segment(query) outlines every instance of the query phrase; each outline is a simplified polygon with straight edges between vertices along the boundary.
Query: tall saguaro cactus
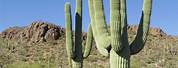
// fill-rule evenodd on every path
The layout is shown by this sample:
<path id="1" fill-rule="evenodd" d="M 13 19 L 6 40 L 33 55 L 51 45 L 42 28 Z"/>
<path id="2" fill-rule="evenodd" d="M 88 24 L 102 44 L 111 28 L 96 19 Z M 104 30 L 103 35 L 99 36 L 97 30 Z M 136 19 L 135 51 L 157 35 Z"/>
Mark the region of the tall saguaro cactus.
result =
<path id="1" fill-rule="evenodd" d="M 82 52 L 82 0 L 76 0 L 76 6 L 75 21 L 76 21 L 75 24 L 76 22 L 75 33 L 75 40 L 73 41 L 72 25 L 71 11 L 71 7 L 69 3 L 66 3 L 65 6 L 65 15 L 66 19 L 65 17 L 66 25 L 65 23 L 66 31 L 66 44 L 67 54 L 69 58 L 69 64 L 71 68 L 82 68 L 83 66 L 83 59 L 88 57 L 90 53 L 92 46 L 93 38 L 91 26 L 90 26 L 88 31 L 86 43 L 84 52 Z M 75 42 L 75 46 L 74 44 Z"/>
<path id="2" fill-rule="evenodd" d="M 110 0 L 110 33 L 109 33 L 105 19 L 104 11 L 103 0 L 88 0 L 89 2 L 89 7 L 91 22 L 92 29 L 95 41 L 96 41 L 97 48 L 102 55 L 106 56 L 110 56 L 110 68 L 130 68 L 130 56 L 135 54 L 139 52 L 143 48 L 146 41 L 149 29 L 151 13 L 152 5 L 152 0 L 144 0 L 143 6 L 141 19 L 140 20 L 139 27 L 137 31 L 137 34 L 134 40 L 130 45 L 128 41 L 127 24 L 127 17 L 126 4 L 126 0 Z"/>

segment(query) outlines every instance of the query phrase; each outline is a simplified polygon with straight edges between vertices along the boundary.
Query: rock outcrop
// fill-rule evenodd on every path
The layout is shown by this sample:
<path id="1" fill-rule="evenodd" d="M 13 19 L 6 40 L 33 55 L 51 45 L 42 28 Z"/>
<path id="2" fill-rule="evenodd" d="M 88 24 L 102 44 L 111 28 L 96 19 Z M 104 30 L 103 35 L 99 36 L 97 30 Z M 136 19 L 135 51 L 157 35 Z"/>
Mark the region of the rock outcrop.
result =
<path id="1" fill-rule="evenodd" d="M 45 22 L 33 22 L 30 26 L 22 28 L 18 27 L 20 28 L 13 28 L 15 27 L 7 29 L 1 33 L 1 37 L 3 38 L 10 39 L 20 39 L 29 41 L 38 42 L 43 41 L 41 42 L 52 40 L 56 40 L 60 38 L 58 37 L 64 36 L 64 34 L 65 30 L 61 27 L 60 26 L 56 26 L 56 25 Z"/>
<path id="2" fill-rule="evenodd" d="M 149 30 L 149 33 L 150 35 L 160 37 L 167 36 L 167 35 L 163 30 L 159 28 L 155 28 L 151 27 Z M 136 35 L 136 32 L 138 28 L 138 25 L 130 25 L 132 26 L 128 26 L 128 32 L 132 34 Z"/>

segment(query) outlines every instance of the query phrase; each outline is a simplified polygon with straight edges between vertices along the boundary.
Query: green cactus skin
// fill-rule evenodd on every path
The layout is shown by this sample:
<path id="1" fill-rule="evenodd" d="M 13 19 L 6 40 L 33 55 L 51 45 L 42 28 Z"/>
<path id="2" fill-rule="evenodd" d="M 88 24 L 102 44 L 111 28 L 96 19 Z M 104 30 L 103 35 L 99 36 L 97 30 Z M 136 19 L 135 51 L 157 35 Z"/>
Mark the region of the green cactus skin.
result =
<path id="1" fill-rule="evenodd" d="M 97 8 L 101 8 L 103 10 L 101 10 L 97 13 L 100 13 L 98 17 L 97 15 L 95 16 L 93 1 L 91 0 L 88 1 L 90 7 L 91 5 L 89 12 L 90 10 L 91 24 L 94 38 L 96 42 L 96 45 L 98 46 L 96 46 L 101 54 L 105 56 L 109 56 L 109 53 L 107 49 L 109 48 L 110 44 L 110 40 L 109 33 L 106 28 L 107 28 L 107 27 L 106 23 L 94 23 L 92 22 L 96 22 L 96 20 L 94 19 L 100 18 L 101 20 L 102 21 L 98 20 L 97 21 L 97 22 L 105 22 L 103 9 L 104 10 L 103 8 L 103 4 L 101 3 L 95 6 L 98 6 Z M 100 25 L 100 27 L 95 26 L 97 25 Z M 97 29 L 102 29 L 100 30 L 95 30 Z M 104 19 L 101 18 L 102 16 L 103 18 Z M 100 0 L 96 0 L 98 1 Z M 102 5 L 100 6 L 98 5 Z M 100 15 L 101 14 L 103 15 Z"/>
<path id="2" fill-rule="evenodd" d="M 91 23 L 94 39 L 95 39 L 97 48 L 102 55 L 107 56 L 108 56 L 109 53 L 110 59 L 110 68 L 130 68 L 130 56 L 136 54 L 142 50 L 146 41 L 149 29 L 151 13 L 152 5 L 152 0 L 144 0 L 142 14 L 140 21 L 138 31 L 137 29 L 137 34 L 134 40 L 130 45 L 128 41 L 127 23 L 126 0 L 110 0 L 110 33 L 106 30 L 108 29 L 105 20 L 104 9 L 103 4 L 103 0 L 88 0 L 89 2 L 89 11 L 90 13 Z M 107 48 L 111 47 L 111 49 L 109 49 Z"/>
<path id="3" fill-rule="evenodd" d="M 87 39 L 84 52 L 83 54 L 82 49 L 82 0 L 76 0 L 76 17 L 75 15 L 76 22 L 75 27 L 76 25 L 75 32 L 75 40 L 73 41 L 72 31 L 72 27 L 71 8 L 70 4 L 67 2 L 65 5 L 65 17 L 66 25 L 65 23 L 66 31 L 66 48 L 69 61 L 69 66 L 72 68 L 82 68 L 83 66 L 83 59 L 88 57 L 90 53 L 92 46 L 93 40 L 92 29 L 90 25 L 89 28 L 87 36 Z M 75 46 L 74 44 L 75 42 Z"/>
<path id="4" fill-rule="evenodd" d="M 69 58 L 68 57 L 69 61 L 70 68 L 71 66 L 72 68 L 72 64 L 70 63 L 72 63 L 71 58 L 73 58 L 74 57 L 73 52 L 73 48 L 72 44 L 73 46 L 72 33 L 72 23 L 70 22 L 72 22 L 71 18 L 72 20 L 71 15 L 71 8 L 69 3 L 66 3 L 65 6 L 65 17 L 66 21 L 65 19 L 66 22 L 65 27 L 67 27 L 66 30 L 66 46 L 67 54 Z"/>
<path id="5" fill-rule="evenodd" d="M 87 37 L 86 44 L 84 52 L 83 57 L 85 60 L 89 55 L 90 53 L 92 48 L 93 38 L 92 30 L 91 25 L 90 25 L 88 29 L 89 29 L 88 32 Z"/>
<path id="6" fill-rule="evenodd" d="M 76 4 L 75 15 L 75 24 L 76 22 L 75 27 L 76 25 L 75 30 L 75 49 L 74 50 L 75 54 L 75 58 L 73 63 L 73 67 L 75 68 L 79 68 L 82 67 L 83 60 L 82 51 L 82 44 L 81 46 L 82 42 L 82 0 L 76 0 Z M 75 62 L 76 61 L 78 62 Z"/>

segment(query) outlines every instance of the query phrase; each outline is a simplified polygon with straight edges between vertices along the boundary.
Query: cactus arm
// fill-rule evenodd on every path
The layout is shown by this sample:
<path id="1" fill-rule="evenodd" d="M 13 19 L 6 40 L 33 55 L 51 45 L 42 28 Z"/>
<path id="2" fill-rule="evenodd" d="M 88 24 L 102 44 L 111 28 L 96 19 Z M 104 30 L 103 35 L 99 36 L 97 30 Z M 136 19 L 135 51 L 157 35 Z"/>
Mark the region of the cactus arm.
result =
<path id="1" fill-rule="evenodd" d="M 98 29 L 97 24 L 95 21 L 95 17 L 94 4 L 94 0 L 88 0 L 89 2 L 88 3 L 89 7 L 89 11 L 91 20 L 91 25 L 94 38 L 95 42 L 96 42 L 96 46 L 98 50 L 100 53 L 101 54 L 105 56 L 109 56 L 109 51 L 108 53 L 107 47 L 108 49 L 110 45 L 110 41 L 107 39 L 104 39 L 104 38 L 108 37 L 107 36 L 103 37 L 103 35 L 101 38 L 101 36 L 97 29 Z M 104 42 L 103 39 L 105 40 Z M 104 25 L 106 25 L 105 23 Z"/>
<path id="2" fill-rule="evenodd" d="M 72 23 L 71 12 L 71 8 L 69 3 L 66 3 L 65 6 L 65 17 L 66 25 L 65 23 L 66 31 L 66 47 L 67 53 L 70 58 L 73 58 L 74 57 L 73 50 L 73 46 L 72 33 Z"/>
<path id="3" fill-rule="evenodd" d="M 73 60 L 73 68 L 82 68 L 83 66 L 83 62 L 82 47 L 82 0 L 76 0 L 76 4 L 75 15 L 75 46 L 74 50 L 75 48 L 74 54 L 75 52 L 75 58 Z"/>
<path id="4" fill-rule="evenodd" d="M 100 35 L 104 37 L 105 36 L 106 38 L 109 34 L 107 29 L 107 25 L 105 19 L 104 11 L 103 0 L 93 0 L 94 10 L 95 14 L 94 18 L 95 16 L 95 20 L 96 26 L 97 24 L 96 30 L 98 33 Z"/>
<path id="5" fill-rule="evenodd" d="M 76 55 L 78 55 L 79 58 L 79 54 L 81 58 L 82 50 L 82 44 L 81 46 L 82 42 L 82 0 L 76 0 L 76 11 L 75 15 L 76 13 L 75 20 L 75 51 Z"/>
<path id="6" fill-rule="evenodd" d="M 83 58 L 87 58 L 90 54 L 92 47 L 93 41 L 93 37 L 91 25 L 90 24 L 88 31 L 86 43 L 84 52 L 83 57 Z"/>
<path id="7" fill-rule="evenodd" d="M 88 0 L 89 11 L 91 24 L 90 23 L 92 30 L 93 34 L 96 38 L 97 36 L 96 37 L 97 34 L 96 27 L 95 18 L 94 14 L 95 15 L 94 9 L 93 0 Z"/>
<path id="8" fill-rule="evenodd" d="M 72 24 L 71 11 L 71 7 L 69 3 L 67 2 L 65 5 L 65 18 L 66 24 L 65 22 L 66 32 L 66 46 L 67 54 L 69 58 L 68 59 L 69 63 L 69 67 L 72 68 L 72 58 L 76 57 L 75 56 L 73 52 L 73 45 L 72 32 Z"/>
<path id="9" fill-rule="evenodd" d="M 121 4 L 119 5 L 121 5 L 120 9 L 121 19 L 121 33 L 123 34 L 127 32 L 127 15 L 126 4 L 126 0 L 120 0 Z"/>
<path id="10" fill-rule="evenodd" d="M 122 43 L 121 40 L 121 22 L 120 18 L 121 20 L 120 9 L 120 0 L 110 0 L 110 11 L 111 9 L 110 14 L 110 24 L 111 28 L 110 26 L 111 30 L 111 43 L 112 49 L 116 52 L 118 52 L 124 47 L 120 44 Z"/>
<path id="11" fill-rule="evenodd" d="M 140 23 L 138 28 L 136 37 L 134 41 L 130 44 L 130 49 L 131 53 L 130 51 L 131 55 L 133 55 L 139 52 L 140 50 L 141 52 L 141 50 L 144 46 L 145 42 L 146 42 L 149 29 L 150 21 L 151 14 L 152 4 L 152 0 L 144 0 L 144 4 L 141 18 Z"/>
<path id="12" fill-rule="evenodd" d="M 91 24 L 90 24 L 92 29 L 93 35 L 96 36 L 97 34 L 96 27 L 95 18 L 95 14 L 94 9 L 93 0 L 88 0 L 89 11 Z"/>
<path id="13" fill-rule="evenodd" d="M 105 19 L 104 11 L 103 0 L 93 0 L 94 9 L 95 15 L 95 22 L 93 23 L 96 23 L 96 28 L 95 26 L 98 35 L 101 35 L 97 38 L 99 43 L 100 44 L 105 48 L 107 48 L 110 44 L 110 39 L 108 30 L 107 25 Z"/>
<path id="14" fill-rule="evenodd" d="M 128 38 L 127 25 L 127 13 L 126 4 L 126 0 L 120 0 L 121 2 L 120 15 L 121 13 L 121 35 L 123 44 L 121 45 L 129 45 Z"/>

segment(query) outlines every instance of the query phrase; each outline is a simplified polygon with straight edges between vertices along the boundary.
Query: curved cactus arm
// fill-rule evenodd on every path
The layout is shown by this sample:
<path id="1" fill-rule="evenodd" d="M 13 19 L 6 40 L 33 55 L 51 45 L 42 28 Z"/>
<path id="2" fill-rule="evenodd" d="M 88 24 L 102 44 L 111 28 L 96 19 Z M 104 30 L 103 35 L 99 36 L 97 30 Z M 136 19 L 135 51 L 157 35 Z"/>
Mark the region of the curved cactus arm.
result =
<path id="1" fill-rule="evenodd" d="M 73 51 L 73 45 L 72 32 L 72 23 L 71 12 L 71 8 L 70 3 L 67 2 L 65 5 L 65 18 L 66 24 L 65 22 L 66 32 L 66 45 L 67 55 L 71 58 L 75 57 L 74 56 Z"/>
<path id="2" fill-rule="evenodd" d="M 111 9 L 110 14 L 110 24 L 111 28 L 110 26 L 111 32 L 111 44 L 112 48 L 115 52 L 119 52 L 123 47 L 124 46 L 120 44 L 122 43 L 121 40 L 121 22 L 120 7 L 120 0 L 110 0 L 110 11 Z"/>
<path id="3" fill-rule="evenodd" d="M 136 37 L 134 41 L 130 44 L 130 49 L 131 53 L 130 51 L 131 55 L 133 55 L 139 52 L 140 50 L 141 52 L 141 50 L 144 46 L 145 42 L 146 42 L 149 29 L 150 21 L 152 6 L 152 0 L 144 0 L 143 9 L 141 18 L 140 23 L 138 28 Z"/>
<path id="4" fill-rule="evenodd" d="M 86 43 L 85 48 L 83 55 L 83 58 L 87 58 L 90 54 L 92 47 L 93 41 L 93 37 L 91 25 L 90 25 L 88 30 Z"/>
<path id="5" fill-rule="evenodd" d="M 94 14 L 95 19 L 94 17 L 96 25 L 96 30 L 100 36 L 101 35 L 103 37 L 107 37 L 109 34 L 107 29 L 107 25 L 105 19 L 104 11 L 103 0 L 93 0 L 94 9 L 95 15 Z"/>
<path id="6" fill-rule="evenodd" d="M 107 30 L 105 21 L 104 22 L 101 22 L 102 23 L 102 26 L 100 26 L 100 23 L 96 23 L 95 19 L 94 2 L 95 0 L 88 0 L 89 2 L 88 3 L 89 3 L 88 5 L 89 5 L 89 13 L 90 13 L 90 18 L 91 18 L 91 27 L 92 27 L 92 32 L 93 32 L 94 39 L 96 43 L 96 46 L 98 50 L 103 55 L 105 56 L 109 56 L 108 48 L 110 47 L 110 40 L 109 40 L 109 36 Z M 102 31 L 99 30 L 98 28 L 100 27 Z M 105 33 L 103 33 L 103 34 L 101 33 L 103 31 L 103 32 L 105 32 Z M 102 29 L 104 27 L 105 29 Z M 98 26 L 97 24 L 99 24 Z M 102 11 L 102 12 L 104 12 Z M 97 12 L 98 13 L 98 12 Z M 103 13 L 104 14 L 104 13 Z M 99 27 L 98 27 L 99 26 Z M 100 32 L 99 31 L 100 31 Z M 104 34 L 104 35 L 103 34 Z M 104 40 L 104 41 L 103 41 Z"/>
<path id="7" fill-rule="evenodd" d="M 94 23 L 96 23 L 96 28 L 95 26 L 97 33 L 97 35 L 101 35 L 97 38 L 99 43 L 100 44 L 105 48 L 107 48 L 110 44 L 110 38 L 107 26 L 105 19 L 104 11 L 103 0 L 93 0 L 94 9 L 95 15 L 94 14 L 95 19 L 94 17 L 95 21 Z M 106 45 L 107 44 L 109 45 Z"/>
<path id="8" fill-rule="evenodd" d="M 122 44 L 120 45 L 129 45 L 128 38 L 127 25 L 127 11 L 126 6 L 127 8 L 126 4 L 126 0 L 120 0 L 121 4 L 119 5 L 121 5 L 120 9 L 121 19 L 121 30 Z"/>

